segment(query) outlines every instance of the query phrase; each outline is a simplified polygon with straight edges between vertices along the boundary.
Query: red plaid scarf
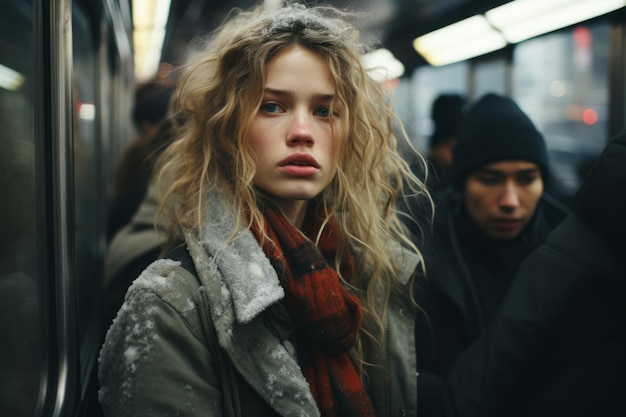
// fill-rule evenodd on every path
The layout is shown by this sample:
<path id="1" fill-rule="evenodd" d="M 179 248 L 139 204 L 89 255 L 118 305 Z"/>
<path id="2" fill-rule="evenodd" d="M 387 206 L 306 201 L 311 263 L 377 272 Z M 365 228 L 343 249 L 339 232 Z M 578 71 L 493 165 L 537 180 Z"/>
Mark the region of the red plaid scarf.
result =
<path id="1" fill-rule="evenodd" d="M 347 353 L 353 344 L 358 332 L 362 317 L 361 305 L 358 297 L 349 293 L 341 283 L 336 272 L 329 264 L 333 262 L 342 234 L 336 222 L 331 220 L 325 227 L 318 246 L 304 236 L 276 209 L 265 209 L 267 238 L 262 249 L 278 273 L 286 294 L 285 305 L 295 323 L 298 342 L 298 361 L 309 384 L 313 396 L 323 417 L 375 416 L 375 412 L 358 374 Z M 315 237 L 321 226 L 322 219 L 309 208 L 303 232 L 311 238 Z M 341 267 L 342 274 L 347 280 L 351 277 L 354 269 L 352 257 L 348 255 Z M 254 231 L 256 237 L 260 240 L 259 231 Z"/>

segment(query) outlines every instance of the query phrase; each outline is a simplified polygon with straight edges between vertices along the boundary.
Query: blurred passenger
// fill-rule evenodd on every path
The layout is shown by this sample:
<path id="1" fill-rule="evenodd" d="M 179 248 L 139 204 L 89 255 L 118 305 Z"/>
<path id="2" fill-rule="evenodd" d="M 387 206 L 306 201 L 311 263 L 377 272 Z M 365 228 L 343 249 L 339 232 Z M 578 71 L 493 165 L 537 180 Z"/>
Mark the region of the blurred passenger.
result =
<path id="1" fill-rule="evenodd" d="M 132 116 L 132 120 L 138 135 L 126 148 L 117 163 L 113 178 L 112 203 L 109 213 L 107 229 L 109 240 L 123 226 L 128 223 L 137 209 L 147 190 L 155 161 L 163 147 L 163 136 L 155 135 L 161 122 L 167 115 L 170 100 L 175 87 L 171 85 L 164 85 L 156 81 L 148 81 L 138 86 L 135 92 L 135 101 Z"/>
<path id="2" fill-rule="evenodd" d="M 434 124 L 434 129 L 429 141 L 428 157 L 432 170 L 430 174 L 431 181 L 428 182 L 431 193 L 444 188 L 448 185 L 448 171 L 452 161 L 453 149 L 456 144 L 456 139 L 458 127 L 462 116 L 465 105 L 465 98 L 458 94 L 441 94 L 433 101 L 431 112 L 431 117 Z"/>
<path id="3" fill-rule="evenodd" d="M 106 258 L 103 282 L 103 300 L 104 328 L 107 329 L 118 310 L 122 305 L 127 290 L 130 285 L 148 265 L 158 258 L 161 253 L 165 237 L 161 224 L 158 224 L 156 216 L 159 203 L 154 186 L 149 186 L 138 208 L 128 224 L 119 229 L 111 240 Z M 156 148 L 148 159 L 150 165 L 153 166 L 154 161 L 174 138 L 174 126 L 173 119 L 167 119 L 159 125 L 158 130 L 151 139 Z"/>
<path id="4" fill-rule="evenodd" d="M 441 385 L 456 359 L 487 327 L 495 315 L 517 269 L 524 258 L 544 241 L 549 233 L 565 216 L 565 209 L 543 192 L 548 178 L 548 158 L 544 138 L 531 121 L 510 98 L 489 93 L 468 109 L 460 124 L 450 172 L 451 186 L 437 200 L 432 245 L 426 253 L 427 289 L 417 293 L 416 298 L 428 316 L 417 322 L 416 337 L 418 344 L 418 390 L 422 415 L 427 416 L 441 395 Z"/>
<path id="5" fill-rule="evenodd" d="M 458 94 L 441 94 L 432 102 L 431 115 L 434 126 L 433 132 L 429 140 L 429 148 L 426 160 L 413 152 L 406 152 L 406 158 L 413 173 L 419 178 L 426 178 L 426 185 L 429 191 L 429 196 L 423 194 L 405 196 L 399 202 L 398 207 L 402 221 L 418 247 L 426 247 L 430 238 L 430 233 L 421 227 L 426 224 L 430 224 L 432 216 L 432 202 L 430 196 L 436 197 L 439 192 L 446 189 L 449 183 L 448 176 L 449 167 L 452 161 L 452 153 L 456 140 L 456 132 L 465 107 L 465 98 Z"/>
<path id="6" fill-rule="evenodd" d="M 624 256 L 626 250 L 626 133 L 624 129 L 608 145 L 592 167 L 575 195 L 571 212 L 563 222 L 552 231 L 546 242 L 523 262 L 490 328 L 457 359 L 447 383 L 440 417 L 551 417 L 626 416 L 626 262 Z"/>

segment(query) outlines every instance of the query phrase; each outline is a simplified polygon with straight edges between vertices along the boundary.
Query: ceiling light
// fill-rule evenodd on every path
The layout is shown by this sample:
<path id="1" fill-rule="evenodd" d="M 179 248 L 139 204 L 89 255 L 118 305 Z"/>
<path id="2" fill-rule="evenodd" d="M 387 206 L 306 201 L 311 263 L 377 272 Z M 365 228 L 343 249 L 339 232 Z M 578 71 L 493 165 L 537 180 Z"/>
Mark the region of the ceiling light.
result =
<path id="1" fill-rule="evenodd" d="M 626 0 L 516 0 L 490 10 L 485 14 L 490 23 L 501 31 L 509 43 L 517 43 L 530 38 L 600 16 L 626 6 Z"/>
<path id="2" fill-rule="evenodd" d="M 133 36 L 135 67 L 135 74 L 138 79 L 144 79 L 153 77 L 156 73 L 161 57 L 163 42 L 165 34 L 165 27 L 167 23 L 170 8 L 171 0 L 133 0 L 132 5 L 133 23 L 134 27 Z"/>
<path id="3" fill-rule="evenodd" d="M 364 65 L 367 70 L 369 75 L 375 80 L 380 82 L 401 77 L 404 73 L 405 67 L 389 50 L 382 48 L 363 55 L 362 57 Z"/>
<path id="4" fill-rule="evenodd" d="M 439 66 L 464 60 L 500 49 L 506 46 L 506 42 L 502 35 L 492 27 L 482 15 L 477 15 L 466 19 L 414 39 L 413 46 L 431 65 Z"/>

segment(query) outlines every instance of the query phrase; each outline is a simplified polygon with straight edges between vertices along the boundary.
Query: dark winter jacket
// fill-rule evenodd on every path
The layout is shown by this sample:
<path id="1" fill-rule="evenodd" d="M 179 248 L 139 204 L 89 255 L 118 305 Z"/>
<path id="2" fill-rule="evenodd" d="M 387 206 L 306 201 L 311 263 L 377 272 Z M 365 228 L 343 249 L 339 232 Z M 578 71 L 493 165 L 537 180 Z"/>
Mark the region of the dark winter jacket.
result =
<path id="1" fill-rule="evenodd" d="M 457 357 L 484 332 L 500 305 L 522 260 L 533 250 L 543 243 L 550 232 L 566 215 L 565 208 L 545 193 L 541 199 L 531 222 L 517 238 L 511 241 L 497 241 L 486 235 L 469 217 L 463 209 L 457 210 L 452 192 L 440 196 L 446 200 L 439 201 L 436 207 L 436 218 L 431 247 L 426 252 L 426 284 L 424 288 L 417 288 L 416 299 L 426 314 L 419 314 L 416 327 L 419 408 L 422 416 L 430 416 L 440 399 L 443 383 Z"/>
<path id="2" fill-rule="evenodd" d="M 521 266 L 497 315 L 490 327 L 456 362 L 445 390 L 442 413 L 447 417 L 529 416 L 626 416 L 626 279 L 626 264 L 624 257 L 626 244 L 626 131 L 622 131 L 607 147 L 591 170 L 575 197 L 573 212 L 550 235 L 546 243 L 528 257 Z"/>

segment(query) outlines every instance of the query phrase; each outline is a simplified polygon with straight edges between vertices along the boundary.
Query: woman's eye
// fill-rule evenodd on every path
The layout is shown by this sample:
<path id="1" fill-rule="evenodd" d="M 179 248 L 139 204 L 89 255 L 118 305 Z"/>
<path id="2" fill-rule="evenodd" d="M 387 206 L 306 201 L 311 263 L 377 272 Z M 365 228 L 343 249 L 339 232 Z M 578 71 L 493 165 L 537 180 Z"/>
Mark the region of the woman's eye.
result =
<path id="1" fill-rule="evenodd" d="M 276 113 L 280 111 L 280 107 L 278 104 L 274 103 L 264 103 L 261 105 L 261 109 L 267 113 Z"/>
<path id="2" fill-rule="evenodd" d="M 330 108 L 324 107 L 322 108 L 320 108 L 316 111 L 318 116 L 324 118 L 329 118 L 330 116 Z"/>

